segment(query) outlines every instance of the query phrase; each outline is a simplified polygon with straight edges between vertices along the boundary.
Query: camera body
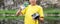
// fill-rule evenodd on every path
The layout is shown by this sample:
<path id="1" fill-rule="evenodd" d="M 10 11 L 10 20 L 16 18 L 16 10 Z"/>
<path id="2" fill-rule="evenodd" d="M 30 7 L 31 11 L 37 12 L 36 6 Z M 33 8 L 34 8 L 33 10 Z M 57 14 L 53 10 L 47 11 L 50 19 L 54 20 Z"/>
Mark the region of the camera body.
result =
<path id="1" fill-rule="evenodd" d="M 34 20 L 38 20 L 40 16 L 38 13 L 34 13 L 32 16 L 32 17 Z"/>

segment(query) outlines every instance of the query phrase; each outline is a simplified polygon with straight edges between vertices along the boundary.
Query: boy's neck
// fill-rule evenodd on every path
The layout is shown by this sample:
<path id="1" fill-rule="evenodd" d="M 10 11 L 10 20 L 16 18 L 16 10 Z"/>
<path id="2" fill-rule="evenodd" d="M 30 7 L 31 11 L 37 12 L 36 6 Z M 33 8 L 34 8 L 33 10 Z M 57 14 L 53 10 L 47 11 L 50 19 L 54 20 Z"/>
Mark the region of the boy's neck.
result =
<path id="1" fill-rule="evenodd" d="M 37 4 L 32 4 L 30 5 L 35 6 Z"/>

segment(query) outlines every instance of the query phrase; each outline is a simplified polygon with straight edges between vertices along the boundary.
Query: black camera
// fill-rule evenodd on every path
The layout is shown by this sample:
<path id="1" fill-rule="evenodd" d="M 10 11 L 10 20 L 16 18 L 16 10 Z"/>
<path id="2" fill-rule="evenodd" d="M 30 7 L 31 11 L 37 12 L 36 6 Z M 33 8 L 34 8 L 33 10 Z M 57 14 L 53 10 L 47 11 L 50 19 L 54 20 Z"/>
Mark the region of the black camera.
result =
<path id="1" fill-rule="evenodd" d="M 32 17 L 34 20 L 38 20 L 40 16 L 38 13 L 34 13 L 32 16 Z"/>

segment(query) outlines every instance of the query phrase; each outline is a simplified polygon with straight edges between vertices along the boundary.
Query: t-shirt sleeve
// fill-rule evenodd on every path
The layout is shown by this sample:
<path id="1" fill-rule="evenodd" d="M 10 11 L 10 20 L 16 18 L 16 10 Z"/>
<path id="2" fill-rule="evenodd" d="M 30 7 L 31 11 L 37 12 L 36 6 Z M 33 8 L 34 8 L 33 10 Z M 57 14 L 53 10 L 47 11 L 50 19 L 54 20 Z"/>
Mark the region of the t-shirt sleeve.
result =
<path id="1" fill-rule="evenodd" d="M 44 17 L 43 10 L 42 6 L 41 8 L 40 6 L 38 12 L 40 16 L 40 17 Z"/>
<path id="2" fill-rule="evenodd" d="M 23 14 L 25 14 L 27 9 L 27 6 L 25 9 L 20 12 Z"/>

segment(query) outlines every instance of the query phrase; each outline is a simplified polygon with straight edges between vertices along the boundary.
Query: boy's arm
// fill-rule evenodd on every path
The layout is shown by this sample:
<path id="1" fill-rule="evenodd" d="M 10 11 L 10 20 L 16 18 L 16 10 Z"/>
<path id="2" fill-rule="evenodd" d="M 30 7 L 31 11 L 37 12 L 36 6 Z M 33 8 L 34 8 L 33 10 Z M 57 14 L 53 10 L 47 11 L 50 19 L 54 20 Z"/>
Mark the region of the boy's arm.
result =
<path id="1" fill-rule="evenodd" d="M 23 16 L 26 12 L 26 9 L 28 8 L 23 9 L 25 10 L 19 9 L 16 14 L 17 16 L 22 14 Z"/>
<path id="2" fill-rule="evenodd" d="M 42 22 L 44 21 L 44 16 L 42 7 L 41 6 L 38 12 L 40 16 L 39 20 Z"/>
<path id="3" fill-rule="evenodd" d="M 21 13 L 22 8 L 21 10 L 21 8 L 17 11 L 16 16 L 19 16 Z"/>

